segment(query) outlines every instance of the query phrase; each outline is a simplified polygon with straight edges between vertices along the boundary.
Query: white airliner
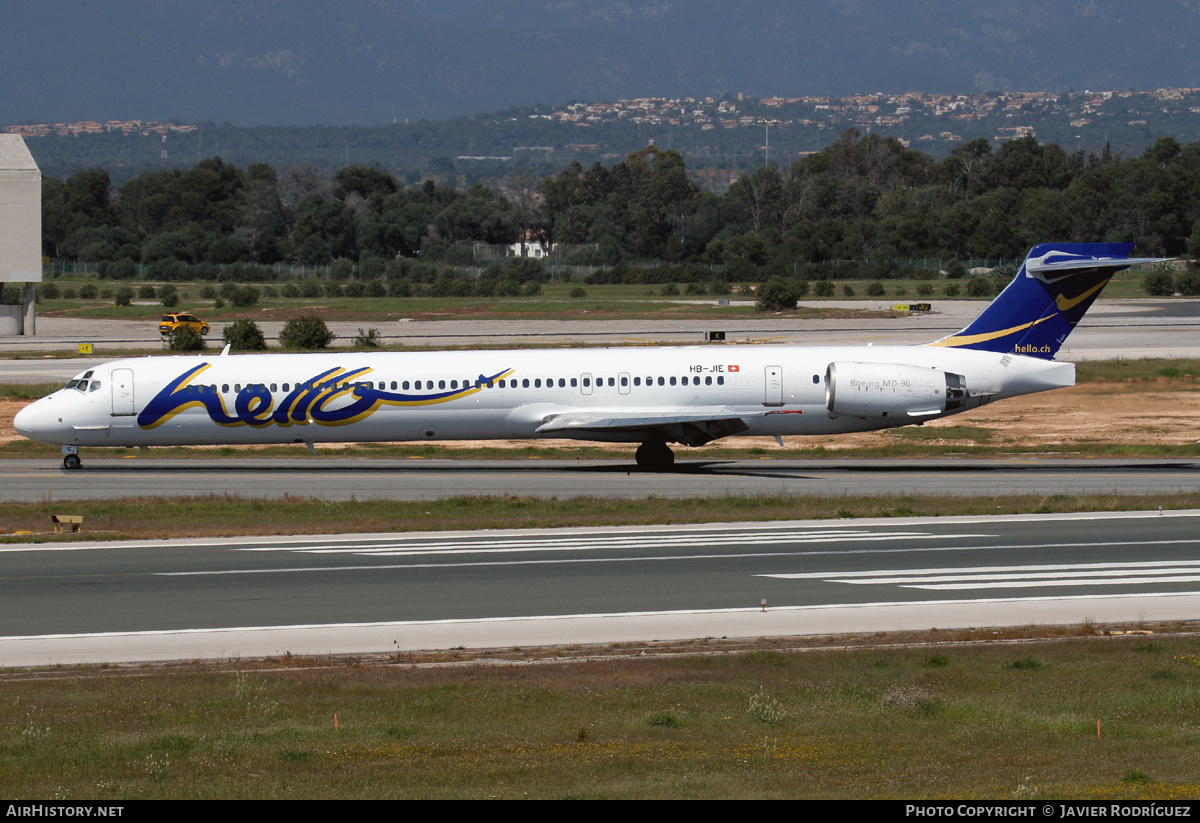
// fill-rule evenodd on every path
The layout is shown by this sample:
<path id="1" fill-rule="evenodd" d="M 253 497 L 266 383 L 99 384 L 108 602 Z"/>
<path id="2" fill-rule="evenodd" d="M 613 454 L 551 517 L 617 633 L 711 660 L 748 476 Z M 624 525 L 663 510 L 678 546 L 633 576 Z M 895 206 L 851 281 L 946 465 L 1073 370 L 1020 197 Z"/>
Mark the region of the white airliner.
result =
<path id="1" fill-rule="evenodd" d="M 998 399 L 1074 385 L 1074 364 L 1051 359 L 1115 271 L 1157 259 L 1129 259 L 1132 244 L 1091 244 L 1042 244 L 1034 247 L 1012 282 L 970 325 L 957 334 L 920 346 L 834 347 L 755 345 L 598 349 L 362 353 L 262 354 L 148 357 L 118 360 L 88 369 L 59 390 L 20 411 L 13 422 L 18 432 L 29 439 L 62 446 L 65 469 L 79 469 L 81 447 L 299 443 L 418 441 L 469 439 L 554 438 L 640 443 L 635 460 L 645 470 L 668 470 L 674 463 L 670 442 L 694 447 L 729 436 L 834 434 L 903 426 L 955 414 Z"/>

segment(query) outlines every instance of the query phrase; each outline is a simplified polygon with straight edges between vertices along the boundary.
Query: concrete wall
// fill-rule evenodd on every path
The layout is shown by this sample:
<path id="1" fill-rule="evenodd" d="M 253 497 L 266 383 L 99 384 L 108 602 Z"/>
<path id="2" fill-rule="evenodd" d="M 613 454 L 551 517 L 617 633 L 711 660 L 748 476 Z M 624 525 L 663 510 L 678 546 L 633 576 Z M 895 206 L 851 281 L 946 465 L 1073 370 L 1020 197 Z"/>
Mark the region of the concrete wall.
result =
<path id="1" fill-rule="evenodd" d="M 0 304 L 0 335 L 21 335 L 24 331 L 24 309 L 21 305 L 7 304 Z"/>
<path id="2" fill-rule="evenodd" d="M 20 135 L 0 134 L 0 282 L 40 282 L 42 278 L 41 230 L 41 174 Z"/>

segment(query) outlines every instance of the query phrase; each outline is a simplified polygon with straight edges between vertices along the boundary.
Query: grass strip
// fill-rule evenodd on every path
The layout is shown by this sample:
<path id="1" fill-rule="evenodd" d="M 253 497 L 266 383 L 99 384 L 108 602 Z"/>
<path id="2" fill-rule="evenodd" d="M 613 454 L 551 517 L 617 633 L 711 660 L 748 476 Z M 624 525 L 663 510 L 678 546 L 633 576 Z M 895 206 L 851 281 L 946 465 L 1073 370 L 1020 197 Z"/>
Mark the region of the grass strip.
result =
<path id="1" fill-rule="evenodd" d="M 672 654 L 650 643 L 609 647 L 603 657 L 520 665 L 532 656 L 514 648 L 484 662 L 443 664 L 473 657 L 468 650 L 441 656 L 441 665 L 412 665 L 409 656 L 371 659 L 284 659 L 134 668 L 74 668 L 0 675 L 0 695 L 9 721 L 0 727 L 0 793 L 10 797 L 66 797 L 78 799 L 227 798 L 964 798 L 1034 800 L 1194 799 L 1200 792 L 1196 769 L 1196 703 L 1200 688 L 1200 641 L 1183 626 L 1137 626 L 1151 636 L 1103 636 L 1089 624 L 1072 637 L 1011 643 L 1011 631 L 931 632 L 932 645 L 906 645 L 882 636 L 859 648 L 826 648 L 845 639 L 765 642 L 739 648 L 713 638 Z"/>
<path id="2" fill-rule="evenodd" d="M 652 496 L 642 499 L 579 497 L 560 499 L 520 496 L 464 496 L 426 501 L 370 500 L 330 501 L 306 498 L 257 499 L 213 495 L 192 497 L 6 504 L 0 512 L 0 542 L 115 539 L 141 539 L 259 535 L 373 533 L 520 528 L 539 528 L 822 519 L 1123 511 L 1200 509 L 1200 493 L 1153 495 L 1017 495 L 967 498 L 910 495 L 895 497 L 808 497 L 785 495 L 734 495 L 683 499 Z M 48 517 L 53 514 L 82 515 L 84 528 L 78 534 L 52 533 Z"/>

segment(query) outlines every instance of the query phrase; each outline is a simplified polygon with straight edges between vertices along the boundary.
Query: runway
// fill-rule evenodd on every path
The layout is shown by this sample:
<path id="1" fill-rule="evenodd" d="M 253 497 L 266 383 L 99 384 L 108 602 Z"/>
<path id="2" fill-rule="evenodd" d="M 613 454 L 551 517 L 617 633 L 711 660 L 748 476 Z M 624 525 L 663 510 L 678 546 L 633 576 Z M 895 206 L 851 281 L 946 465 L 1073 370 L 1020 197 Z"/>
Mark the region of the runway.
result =
<path id="1" fill-rule="evenodd" d="M 128 458 L 85 457 L 82 470 L 66 471 L 57 457 L 0 461 L 0 502 L 58 501 L 208 495 L 233 495 L 254 498 L 305 497 L 332 500 L 369 499 L 426 500 L 452 496 L 519 495 L 552 498 L 587 496 L 626 498 L 664 497 L 691 498 L 729 495 L 868 496 L 932 495 L 945 496 L 1153 493 L 1168 494 L 1200 491 L 1200 460 L 1081 460 L 1017 457 L 1007 459 L 803 460 L 681 460 L 670 474 L 640 471 L 633 460 L 484 460 L 374 459 L 313 457 L 298 447 L 297 458 L 162 459 L 131 452 Z"/>
<path id="2" fill-rule="evenodd" d="M 1065 623 L 1192 619 L 1200 606 L 1200 511 L 1184 512 L 862 520 L 545 530 L 0 546 L 0 666 L 12 666 L 249 656 L 381 653 L 430 648 L 497 647 L 707 637 L 748 637 Z"/>

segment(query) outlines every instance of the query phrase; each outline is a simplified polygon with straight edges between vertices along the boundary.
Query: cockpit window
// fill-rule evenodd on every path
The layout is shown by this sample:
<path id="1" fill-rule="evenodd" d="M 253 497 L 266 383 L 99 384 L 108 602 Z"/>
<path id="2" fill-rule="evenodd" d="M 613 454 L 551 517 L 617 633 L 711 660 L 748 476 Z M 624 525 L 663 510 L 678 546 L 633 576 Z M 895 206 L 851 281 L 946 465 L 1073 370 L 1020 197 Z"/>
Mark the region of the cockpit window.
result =
<path id="1" fill-rule="evenodd" d="M 64 388 L 65 390 L 74 389 L 83 392 L 88 391 L 89 381 L 95 370 L 88 370 L 79 376 L 69 381 Z M 92 385 L 93 391 L 100 386 L 99 381 L 94 381 Z"/>

